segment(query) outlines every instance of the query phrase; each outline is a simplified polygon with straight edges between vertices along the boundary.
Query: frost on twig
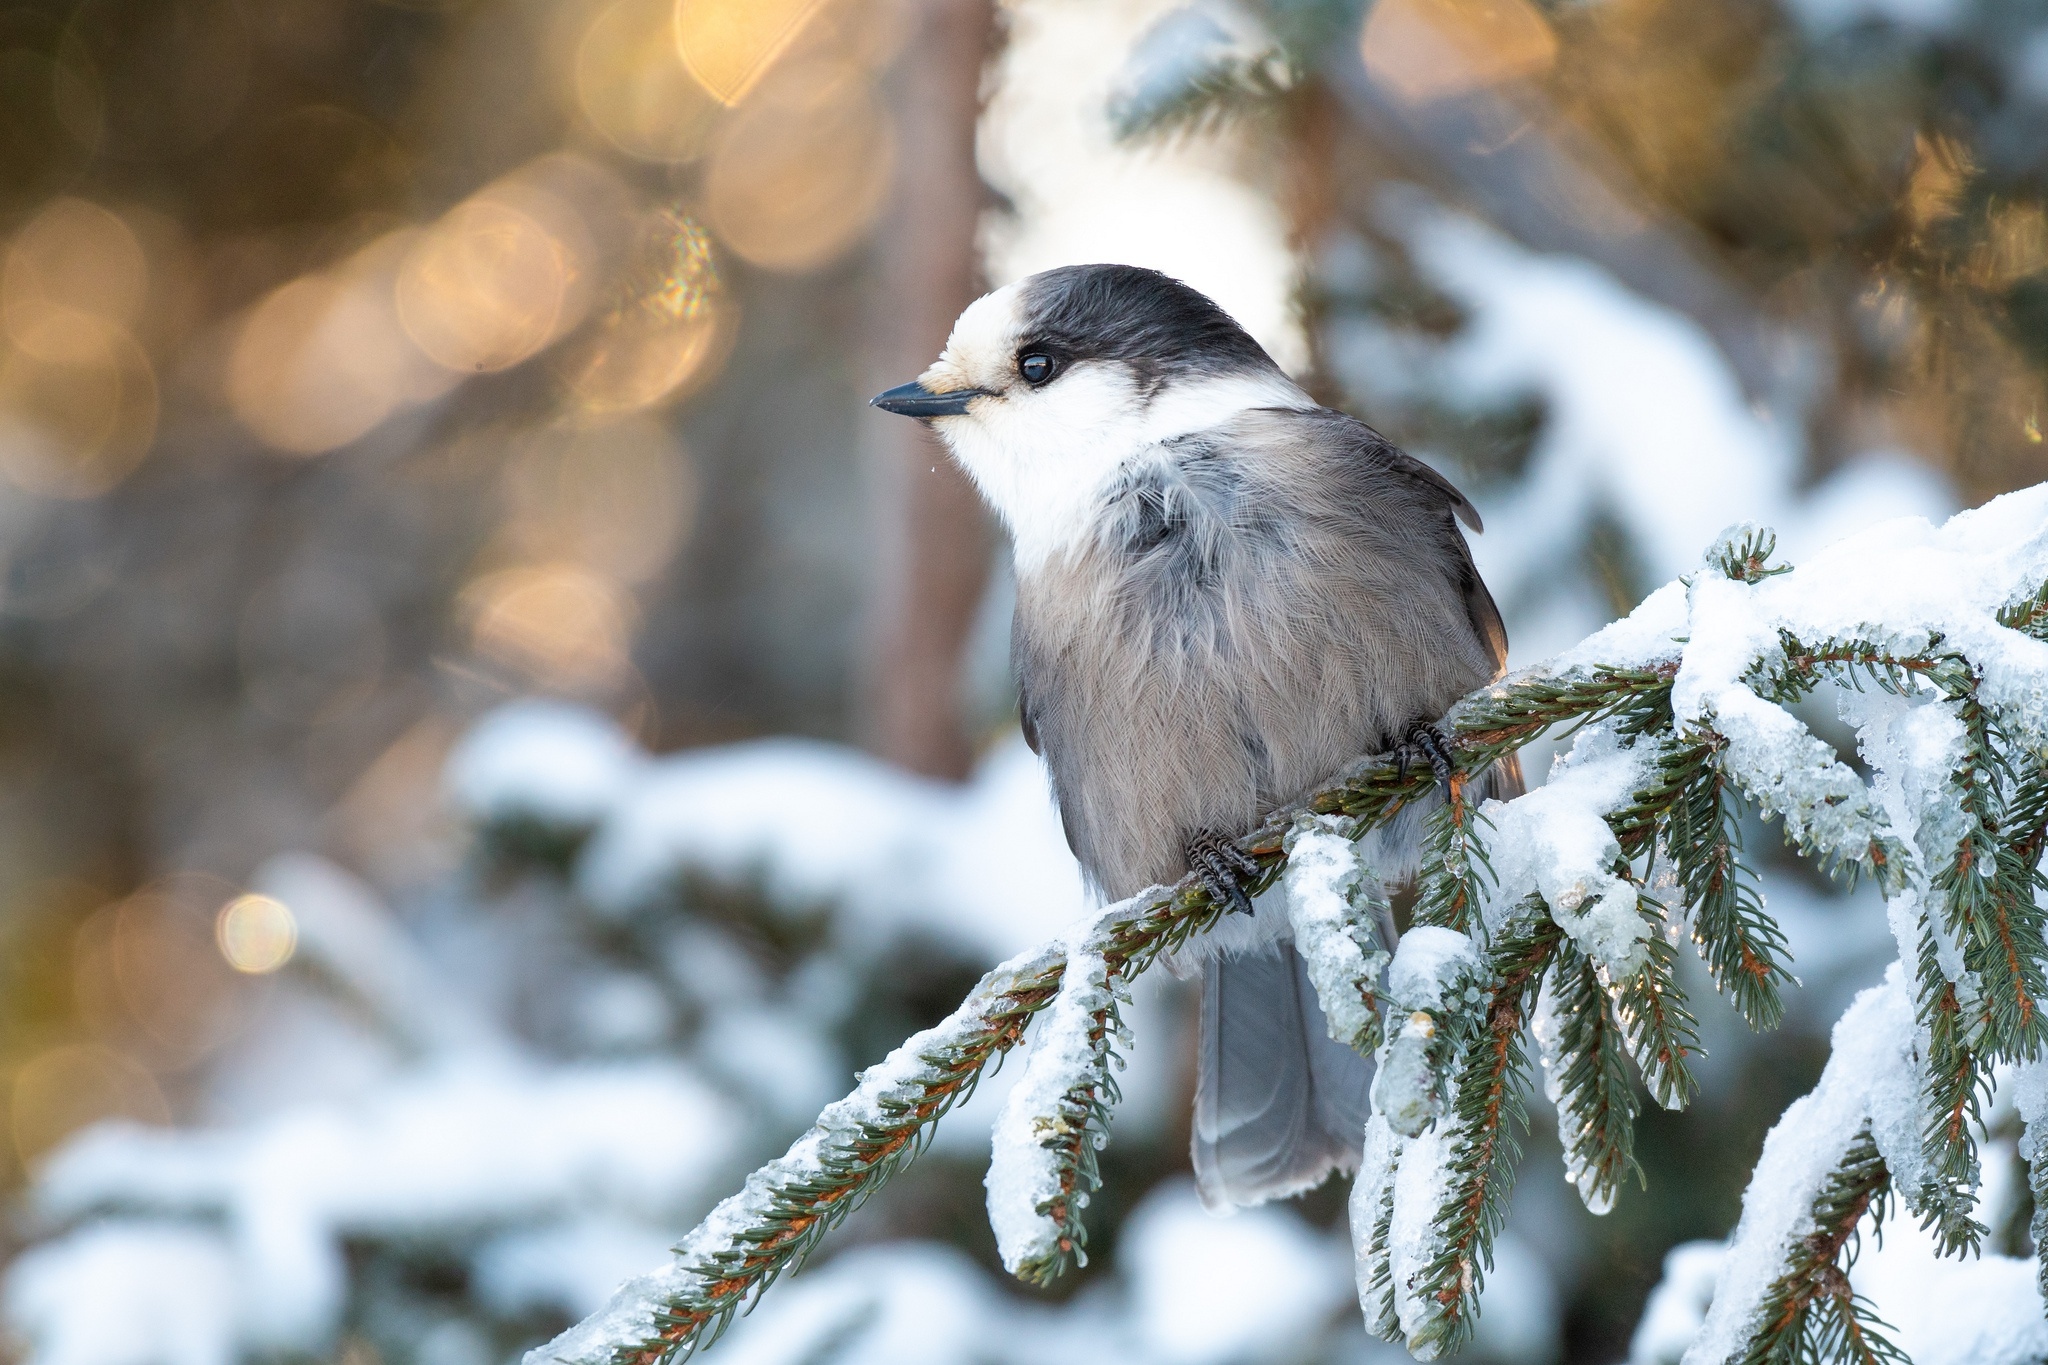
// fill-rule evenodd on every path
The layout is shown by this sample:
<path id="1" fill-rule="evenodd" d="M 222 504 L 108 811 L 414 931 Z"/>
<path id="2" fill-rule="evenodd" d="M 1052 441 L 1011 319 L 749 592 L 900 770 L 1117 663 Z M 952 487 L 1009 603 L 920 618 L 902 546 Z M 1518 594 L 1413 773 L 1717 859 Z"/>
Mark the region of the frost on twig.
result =
<path id="1" fill-rule="evenodd" d="M 1086 1265 L 1086 1234 L 1080 1213 L 1100 1183 L 1095 1154 L 1107 1142 L 1110 1107 L 1119 1097 L 1110 1068 L 1119 1062 L 1112 1046 L 1121 1030 L 1116 991 L 1104 958 L 1081 949 L 1070 951 L 1061 986 L 1032 1039 L 1022 1079 L 1007 1098 L 994 1130 L 993 1156 L 987 1179 L 989 1217 L 1005 1269 L 1033 1283 L 1047 1283 L 1069 1265 Z"/>
<path id="2" fill-rule="evenodd" d="M 1445 1112 L 1455 1095 L 1449 1070 L 1458 1040 L 1453 1028 L 1477 998 L 1483 976 L 1475 944 L 1463 933 L 1436 926 L 1416 926 L 1403 936 L 1389 968 L 1386 993 L 1394 1019 L 1379 1055 L 1372 1092 L 1373 1108 L 1402 1138 L 1417 1138 Z"/>
<path id="3" fill-rule="evenodd" d="M 1425 821 L 1413 925 L 1383 967 L 1376 882 L 1349 845 L 1431 797 L 1435 775 L 1372 756 L 1238 841 L 1267 884 L 1286 873 L 1290 921 L 1336 1037 L 1377 1051 L 1379 1068 L 1351 1210 L 1361 1303 L 1368 1328 L 1432 1359 L 1468 1340 L 1515 1175 L 1531 1077 L 1523 1037 L 1534 1025 L 1574 1184 L 1596 1212 L 1610 1207 L 1632 1169 L 1636 1079 L 1665 1107 L 1688 1102 L 1697 1029 L 1675 973 L 1674 938 L 1687 932 L 1717 986 L 1756 1028 L 1777 1023 L 1790 973 L 1785 941 L 1742 858 L 1735 824 L 1747 807 L 1778 821 L 1789 843 L 1825 868 L 1879 883 L 1902 961 L 1844 1017 L 1821 1086 L 1790 1109 L 1767 1144 L 1707 1323 L 1688 1361 L 1886 1357 L 1889 1347 L 1843 1277 L 1858 1229 L 1896 1191 L 1949 1253 L 1975 1245 L 1976 1111 L 1992 1063 L 2019 1064 L 2030 1160 L 2048 1146 L 2042 853 L 2048 841 L 2048 484 L 1933 526 L 1890 522 L 1791 569 L 1773 563 L 1770 533 L 1740 526 L 1712 546 L 1705 566 L 1556 660 L 1472 694 L 1445 718 L 1455 770 Z M 1049 1020 L 1000 1127 L 988 1190 L 1007 1266 L 1038 1279 L 1079 1261 L 1097 1144 L 1106 1139 L 1120 989 L 1224 912 L 1192 878 L 1107 909 L 1065 938 L 992 972 L 951 1018 L 901 1047 L 683 1242 L 674 1260 L 531 1358 L 536 1365 L 660 1365 L 696 1350 L 916 1152 L 934 1124 L 1043 1012 Z M 1469 785 L 1488 766 L 1554 729 L 1575 740 L 1547 786 L 1507 803 L 1474 804 Z M 1876 779 L 1870 787 L 1786 708 L 1826 683 L 1862 691 L 1844 707 Z"/>
<path id="4" fill-rule="evenodd" d="M 1294 942 L 1314 986 L 1332 1038 L 1368 1055 L 1379 1046 L 1382 1028 L 1378 982 L 1390 958 L 1386 935 L 1393 922 L 1376 874 L 1365 865 L 1343 819 L 1303 815 L 1283 843 L 1289 855 L 1284 884 Z"/>

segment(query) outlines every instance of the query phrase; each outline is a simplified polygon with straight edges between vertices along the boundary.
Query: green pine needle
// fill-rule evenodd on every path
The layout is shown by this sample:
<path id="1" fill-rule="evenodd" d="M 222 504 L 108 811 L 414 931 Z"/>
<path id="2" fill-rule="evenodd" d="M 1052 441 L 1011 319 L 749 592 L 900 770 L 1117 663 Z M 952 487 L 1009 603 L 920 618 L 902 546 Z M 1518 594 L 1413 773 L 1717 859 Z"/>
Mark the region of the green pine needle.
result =
<path id="1" fill-rule="evenodd" d="M 1664 851 L 1677 876 L 1684 902 L 1691 909 L 1693 940 L 1716 985 L 1755 1031 L 1774 1029 L 1783 1019 L 1784 1007 L 1779 985 L 1792 979 L 1786 964 L 1786 939 L 1773 918 L 1765 911 L 1754 875 L 1742 860 L 1739 826 L 1740 802 L 1716 760 L 1716 746 L 1709 741 L 1668 748 L 1658 762 L 1679 790 L 1664 829 Z"/>
<path id="2" fill-rule="evenodd" d="M 1553 1082 L 1557 1088 L 1559 1137 L 1565 1147 L 1567 1163 L 1585 1203 L 1597 1213 L 1610 1209 L 1629 1173 L 1643 1181 L 1643 1174 L 1633 1155 L 1633 1126 L 1640 1109 L 1626 1063 L 1625 1032 L 1597 966 L 1567 939 L 1561 943 L 1548 977 L 1559 1033 L 1555 1046 Z"/>
<path id="3" fill-rule="evenodd" d="M 1882 1223 L 1889 1190 L 1888 1172 L 1866 1122 L 1816 1198 L 1811 1211 L 1816 1230 L 1792 1248 L 1790 1263 L 1766 1292 L 1756 1328 L 1741 1359 L 1742 1365 L 1911 1365 L 1906 1355 L 1883 1334 L 1888 1329 L 1865 1299 L 1853 1292 L 1847 1273 L 1857 1254 L 1861 1224 L 1867 1215 L 1876 1226 Z"/>
<path id="4" fill-rule="evenodd" d="M 1483 1026 L 1466 1042 L 1456 1083 L 1450 1190 L 1431 1227 L 1434 1254 L 1416 1291 L 1434 1307 L 1426 1323 L 1408 1344 L 1411 1350 L 1436 1355 L 1459 1349 L 1472 1334 L 1486 1273 L 1492 1269 L 1492 1246 L 1506 1218 L 1521 1148 L 1517 1132 L 1528 1132 L 1526 1105 L 1529 1069 L 1523 1037 L 1544 970 L 1564 937 L 1539 900 L 1532 913 L 1519 914 L 1495 939 L 1488 952 L 1488 968 L 1494 982 L 1483 1007 Z"/>

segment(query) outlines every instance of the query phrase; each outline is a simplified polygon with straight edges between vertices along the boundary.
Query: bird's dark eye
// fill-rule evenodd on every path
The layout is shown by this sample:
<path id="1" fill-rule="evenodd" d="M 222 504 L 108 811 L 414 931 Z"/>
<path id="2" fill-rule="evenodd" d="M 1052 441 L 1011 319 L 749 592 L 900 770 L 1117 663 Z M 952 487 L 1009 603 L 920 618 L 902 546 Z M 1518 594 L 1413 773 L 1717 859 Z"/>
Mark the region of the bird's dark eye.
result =
<path id="1" fill-rule="evenodd" d="M 1026 382 L 1034 386 L 1042 385 L 1054 376 L 1056 365 L 1052 357 L 1042 352 L 1030 352 L 1019 357 L 1017 363 L 1019 373 Z"/>

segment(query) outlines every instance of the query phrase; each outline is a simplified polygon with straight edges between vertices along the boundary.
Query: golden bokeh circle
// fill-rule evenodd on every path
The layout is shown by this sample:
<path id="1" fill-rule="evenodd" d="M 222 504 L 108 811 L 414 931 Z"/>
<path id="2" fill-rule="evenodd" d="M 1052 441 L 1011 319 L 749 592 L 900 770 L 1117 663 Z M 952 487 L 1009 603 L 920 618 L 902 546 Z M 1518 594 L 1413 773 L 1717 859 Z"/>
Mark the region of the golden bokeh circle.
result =
<path id="1" fill-rule="evenodd" d="M 171 1122 L 167 1103 L 150 1072 L 125 1054 L 100 1045 L 81 1043 L 54 1047 L 32 1058 L 15 1073 L 9 1105 L 11 1135 L 18 1157 L 25 1164 L 35 1161 L 77 1131 L 97 1121 L 120 1118 L 161 1125 Z"/>
<path id="2" fill-rule="evenodd" d="M 630 671 L 631 604 L 616 583 L 582 565 L 561 562 L 511 568 L 489 574 L 466 587 L 462 597 L 472 614 L 473 643 L 478 655 L 515 670 L 548 687 L 573 691 L 605 686 Z"/>
<path id="3" fill-rule="evenodd" d="M 399 269 L 396 290 L 398 314 L 407 335 L 435 362 L 456 372 L 485 372 L 506 369 L 533 355 L 556 336 L 575 271 L 564 245 L 528 212 L 480 195 L 457 206 L 420 237 Z"/>
<path id="4" fill-rule="evenodd" d="M 269 974 L 284 966 L 293 957 L 298 941 L 296 920 L 288 906 L 274 898 L 252 893 L 237 897 L 223 906 L 216 920 L 215 937 L 222 956 L 237 972 L 253 975 Z"/>
<path id="5" fill-rule="evenodd" d="M 564 358 L 561 371 L 567 386 L 581 408 L 600 415 L 635 411 L 676 400 L 699 389 L 721 370 L 736 329 L 729 324 L 730 308 L 722 305 L 705 308 L 697 317 L 678 319 L 636 303 L 615 311 L 591 326 Z"/>
<path id="6" fill-rule="evenodd" d="M 11 340 L 23 345 L 18 318 L 33 318 L 40 310 L 54 306 L 85 312 L 123 326 L 132 326 L 141 313 L 149 291 L 149 268 L 143 247 L 131 227 L 118 215 L 86 200 L 64 197 L 49 202 L 18 232 L 6 252 L 4 270 L 0 270 L 0 313 L 6 317 Z"/>
<path id="7" fill-rule="evenodd" d="M 791 74 L 792 95 L 781 98 L 760 97 L 743 108 L 720 133 L 708 164 L 705 183 L 707 218 L 723 243 L 754 265 L 783 272 L 804 272 L 827 265 L 853 247 L 871 226 L 884 201 L 893 168 L 894 145 L 891 128 L 866 79 L 845 72 L 813 69 Z"/>
<path id="8" fill-rule="evenodd" d="M 594 128 L 621 151 L 643 160 L 670 163 L 688 162 L 702 153 L 722 106 L 692 77 L 680 59 L 672 37 L 670 0 L 619 0 L 594 17 L 577 46 L 574 80 L 578 106 Z"/>
<path id="9" fill-rule="evenodd" d="M 78 499 L 102 494 L 127 476 L 149 452 L 159 415 L 156 376 L 148 357 L 124 327 L 93 314 L 45 303 L 9 310 L 8 329 L 13 344 L 0 362 L 0 470 L 21 489 L 49 496 Z"/>
<path id="10" fill-rule="evenodd" d="M 422 354 L 400 324 L 393 295 L 396 273 L 420 233 L 404 229 L 379 237 L 331 270 L 300 277 L 269 293 L 245 317 L 229 357 L 226 385 L 228 404 L 243 424 L 275 450 L 308 455 L 334 449 L 359 439 L 401 407 L 423 402 L 446 391 L 457 378 Z"/>

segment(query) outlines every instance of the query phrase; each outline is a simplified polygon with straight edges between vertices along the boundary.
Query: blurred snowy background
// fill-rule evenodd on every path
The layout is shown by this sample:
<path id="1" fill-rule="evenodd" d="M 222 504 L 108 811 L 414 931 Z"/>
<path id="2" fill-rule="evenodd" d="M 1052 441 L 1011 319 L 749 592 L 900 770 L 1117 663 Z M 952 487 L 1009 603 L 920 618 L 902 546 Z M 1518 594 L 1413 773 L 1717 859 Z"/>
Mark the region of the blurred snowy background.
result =
<path id="1" fill-rule="evenodd" d="M 22 0 L 0 13 L 0 989 L 6 1353 L 38 1365 L 219 1365 L 239 1361 L 499 1365 L 597 1305 L 906 1034 L 939 1018 L 987 965 L 1072 921 L 1083 892 L 1011 708 L 1002 552 L 971 495 L 918 430 L 865 411 L 866 395 L 917 373 L 978 289 L 1063 261 L 1121 259 L 1168 269 L 1218 297 L 1303 381 L 1454 475 L 1486 514 L 1476 551 L 1526 664 L 1621 614 L 1741 518 L 1774 524 L 1790 557 L 1879 518 L 1944 513 L 2048 476 L 2048 8 L 2018 0 L 1198 0 Z M 1342 1362 L 1400 1358 L 1359 1328 L 1338 1189 L 1216 1221 L 1186 1179 L 1190 999 L 1148 977 L 1083 1275 L 1041 1294 L 1001 1278 L 980 1197 L 1001 1076 L 940 1128 L 937 1143 L 714 1351 L 731 1362 Z M 1535 1364 L 1676 1358 L 1766 1127 L 1818 1075 L 1831 1022 L 1892 954 L 1876 904 L 1812 880 L 1761 826 L 1749 838 L 1803 979 L 1780 1033 L 1757 1040 L 1695 979 L 1709 1052 L 1695 1109 L 1638 1122 L 1647 1185 L 1596 1220 L 1568 1192 L 1542 1106 L 1473 1356 Z M 1858 1271 L 1922 1365 L 1975 1349 L 1918 1313 L 1938 1272 L 1903 1226 Z M 2010 1113 L 1991 1110 L 1992 1249 L 2030 1251 Z"/>

